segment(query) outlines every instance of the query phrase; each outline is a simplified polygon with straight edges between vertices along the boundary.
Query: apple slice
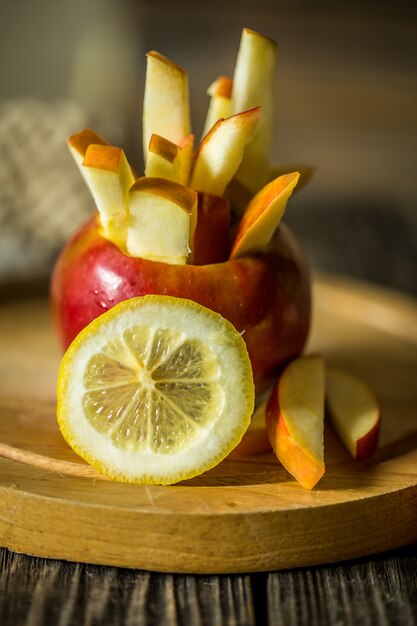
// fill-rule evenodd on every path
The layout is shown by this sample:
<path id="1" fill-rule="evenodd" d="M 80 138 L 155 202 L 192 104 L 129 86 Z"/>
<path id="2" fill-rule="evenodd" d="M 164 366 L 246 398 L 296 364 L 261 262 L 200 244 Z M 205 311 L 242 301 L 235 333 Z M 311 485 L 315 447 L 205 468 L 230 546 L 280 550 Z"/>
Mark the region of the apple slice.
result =
<path id="1" fill-rule="evenodd" d="M 231 78 L 225 76 L 221 76 L 212 83 L 207 91 L 207 92 L 210 97 L 210 101 L 203 131 L 203 137 L 207 134 L 219 119 L 230 117 L 233 113 L 231 95 L 233 82 Z"/>
<path id="2" fill-rule="evenodd" d="M 243 157 L 245 146 L 252 138 L 260 117 L 260 108 L 256 107 L 225 119 L 220 119 L 203 139 L 196 154 L 191 179 L 191 187 L 201 192 L 219 196 L 223 196 L 226 187 L 235 174 Z"/>
<path id="3" fill-rule="evenodd" d="M 67 140 L 67 145 L 73 157 L 83 176 L 84 176 L 84 171 L 82 167 L 83 162 L 87 149 L 91 144 L 102 145 L 109 145 L 108 143 L 92 130 L 87 128 L 71 136 Z"/>
<path id="4" fill-rule="evenodd" d="M 278 459 L 291 475 L 305 488 L 310 490 L 314 487 L 323 475 L 325 470 L 323 448 L 324 412 L 324 359 L 319 356 L 304 356 L 296 359 L 287 366 L 281 375 L 268 403 L 266 422 L 269 440 Z"/>
<path id="5" fill-rule="evenodd" d="M 128 190 L 133 185 L 135 178 L 124 153 L 121 148 L 100 144 L 90 144 L 86 150 L 82 165 L 83 175 L 92 194 L 99 212 L 100 220 L 104 236 L 124 250 L 126 243 L 126 222 L 128 207 Z"/>
<path id="6" fill-rule="evenodd" d="M 294 172 L 279 177 L 268 184 L 259 191 L 249 203 L 237 229 L 235 240 L 232 247 L 230 258 L 235 258 L 266 250 L 280 222 L 285 211 L 287 202 L 297 184 L 299 177 L 299 172 Z"/>
<path id="7" fill-rule="evenodd" d="M 255 193 L 266 184 L 273 136 L 273 122 L 275 103 L 276 42 L 269 38 L 249 29 L 243 29 L 234 73 L 232 97 L 234 114 L 256 106 L 262 106 L 262 115 L 257 129 L 251 142 L 248 146 L 237 174 L 238 180 Z"/>
<path id="8" fill-rule="evenodd" d="M 229 202 L 225 198 L 198 193 L 198 210 L 197 223 L 194 237 L 193 260 L 193 265 L 205 265 L 215 263 L 221 263 L 227 261 L 230 251 L 230 237 L 231 215 Z"/>
<path id="9" fill-rule="evenodd" d="M 148 156 L 145 171 L 145 176 L 150 177 L 164 178 L 184 185 L 188 183 L 190 172 L 193 153 L 194 135 L 189 135 L 178 145 L 161 136 L 153 133 L 150 140 Z"/>
<path id="10" fill-rule="evenodd" d="M 129 195 L 129 214 L 127 232 L 127 252 L 132 256 L 173 264 L 184 264 L 192 249 L 197 216 L 197 207 L 198 197 L 196 192 L 182 185 L 165 179 L 142 177 L 137 180 L 130 190 Z"/>
<path id="11" fill-rule="evenodd" d="M 356 376 L 335 368 L 328 368 L 326 374 L 326 398 L 328 413 L 332 423 L 345 446 L 355 460 L 364 460 L 373 454 L 377 448 L 381 417 L 379 404 L 375 395 L 368 385 Z"/>
<path id="12" fill-rule="evenodd" d="M 157 134 L 179 145 L 183 139 L 189 135 L 191 126 L 190 119 L 188 77 L 186 71 L 169 59 L 155 51 L 147 53 L 147 67 L 145 85 L 143 109 L 143 143 L 145 166 L 147 161 L 149 145 L 152 134 Z"/>

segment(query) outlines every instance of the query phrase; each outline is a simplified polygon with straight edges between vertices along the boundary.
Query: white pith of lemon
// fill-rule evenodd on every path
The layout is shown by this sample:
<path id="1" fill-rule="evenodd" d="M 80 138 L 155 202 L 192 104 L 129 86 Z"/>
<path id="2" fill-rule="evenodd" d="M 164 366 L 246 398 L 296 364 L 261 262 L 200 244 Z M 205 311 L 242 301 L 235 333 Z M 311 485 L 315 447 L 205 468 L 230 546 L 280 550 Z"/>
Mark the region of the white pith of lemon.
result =
<path id="1" fill-rule="evenodd" d="M 218 314 L 192 301 L 168 296 L 150 295 L 123 301 L 95 320 L 78 335 L 64 355 L 59 372 L 57 417 L 62 434 L 74 451 L 101 472 L 116 480 L 149 484 L 169 484 L 195 476 L 215 466 L 239 443 L 249 424 L 254 404 L 254 390 L 251 366 L 245 343 L 232 324 Z"/>

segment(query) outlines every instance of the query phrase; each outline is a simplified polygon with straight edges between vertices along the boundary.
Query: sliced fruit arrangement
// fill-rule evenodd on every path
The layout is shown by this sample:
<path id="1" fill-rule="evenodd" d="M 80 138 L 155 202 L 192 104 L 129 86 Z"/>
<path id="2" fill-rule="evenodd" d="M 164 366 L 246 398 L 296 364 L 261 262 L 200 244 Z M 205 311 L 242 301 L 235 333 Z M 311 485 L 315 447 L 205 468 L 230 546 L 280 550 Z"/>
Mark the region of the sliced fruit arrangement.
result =
<path id="1" fill-rule="evenodd" d="M 202 139 L 197 147 L 191 128 L 187 72 L 159 52 L 148 53 L 143 112 L 144 177 L 136 175 L 121 147 L 112 146 L 89 128 L 70 137 L 67 145 L 92 194 L 99 215 L 78 231 L 63 251 L 54 270 L 51 291 L 53 315 L 66 352 L 60 369 L 58 387 L 58 421 L 64 436 L 77 453 L 102 472 L 115 479 L 148 484 L 170 484 L 202 473 L 232 453 L 232 459 L 273 449 L 281 463 L 307 489 L 313 488 L 324 474 L 323 433 L 325 397 L 334 426 L 355 459 L 364 459 L 375 450 L 380 417 L 375 398 L 362 382 L 333 369 L 326 373 L 322 356 L 300 357 L 308 336 L 311 313 L 310 281 L 306 263 L 294 237 L 281 221 L 291 194 L 311 176 L 312 168 L 269 165 L 274 106 L 276 43 L 266 36 L 244 28 L 233 78 L 221 76 L 209 88 L 210 101 Z M 280 369 L 281 374 L 269 399 L 259 398 L 253 417 L 254 389 L 264 389 Z"/>
<path id="2" fill-rule="evenodd" d="M 218 314 L 190 300 L 150 295 L 125 301 L 95 320 L 78 335 L 63 358 L 58 379 L 58 422 L 64 437 L 77 453 L 98 470 L 114 479 L 130 482 L 153 484 L 169 484 L 195 476 L 219 463 L 240 441 L 248 426 L 254 405 L 254 388 L 250 361 L 243 339 L 230 323 Z"/>
<path id="3" fill-rule="evenodd" d="M 288 170 L 281 172 L 270 185 L 270 161 L 275 91 L 276 43 L 268 37 L 249 29 L 243 29 L 233 79 L 222 75 L 209 86 L 210 99 L 202 141 L 194 147 L 194 136 L 191 131 L 188 78 L 186 71 L 170 59 L 155 51 L 148 52 L 144 96 L 142 129 L 143 133 L 144 173 L 146 178 L 167 180 L 197 192 L 200 197 L 215 196 L 232 202 L 232 220 L 227 222 L 228 231 L 217 232 L 217 219 L 207 219 L 207 214 L 202 217 L 206 236 L 213 240 L 220 237 L 228 244 L 217 248 L 211 258 L 206 245 L 201 255 L 198 247 L 203 239 L 198 236 L 194 219 L 178 219 L 178 187 L 166 187 L 164 195 L 150 192 L 146 204 L 146 211 L 154 213 L 155 231 L 167 231 L 163 240 L 156 236 L 150 246 L 136 245 L 142 234 L 135 234 L 134 230 L 142 227 L 145 220 L 138 219 L 137 193 L 129 193 L 137 178 L 122 149 L 111 146 L 92 130 L 86 129 L 68 139 L 68 146 L 90 189 L 98 209 L 102 235 L 129 255 L 176 264 L 211 263 L 227 261 L 236 227 L 238 240 L 233 247 L 233 256 L 264 252 L 268 247 L 279 225 L 287 201 L 298 181 L 298 173 L 294 172 L 286 193 Z M 196 204 L 198 208 L 215 203 L 203 199 Z M 236 187 L 242 191 L 236 203 L 233 191 Z M 189 241 L 188 251 L 184 251 L 183 241 Z M 171 200 L 172 214 L 166 209 Z M 250 235 L 244 233 L 250 223 Z M 236 225 L 242 213 L 242 222 Z M 162 202 L 165 210 L 159 210 Z"/>

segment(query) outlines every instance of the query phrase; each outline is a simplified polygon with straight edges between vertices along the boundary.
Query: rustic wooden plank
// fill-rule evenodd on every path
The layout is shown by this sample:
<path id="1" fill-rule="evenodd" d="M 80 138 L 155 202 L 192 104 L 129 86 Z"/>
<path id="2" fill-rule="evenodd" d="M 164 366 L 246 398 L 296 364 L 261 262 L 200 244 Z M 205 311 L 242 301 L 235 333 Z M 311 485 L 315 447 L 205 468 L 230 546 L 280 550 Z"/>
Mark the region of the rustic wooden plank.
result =
<path id="1" fill-rule="evenodd" d="M 417 543 L 407 548 L 388 554 L 361 560 L 357 562 L 270 573 L 267 579 L 268 615 L 269 623 L 275 626 L 333 626 L 337 624 L 341 626 L 412 626 L 416 623 L 417 615 Z"/>
<path id="2" fill-rule="evenodd" d="M 292 570 L 252 576 L 204 576 L 162 575 L 146 572 L 63 562 L 31 557 L 0 550 L 0 623 L 4 626 L 42 626 L 46 625 L 71 626 L 101 624 L 122 626 L 179 625 L 204 626 L 300 626 L 363 626 L 414 626 L 417 618 L 417 544 L 405 549 L 351 563 Z"/>
<path id="3" fill-rule="evenodd" d="M 165 625 L 170 626 L 186 625 L 199 626 L 255 626 L 255 617 L 250 576 L 206 576 L 162 575 L 148 572 L 65 562 L 26 556 L 0 549 L 0 625 L 5 626 L 44 626 L 48 625 L 67 626 L 110 624 L 121 626 Z"/>

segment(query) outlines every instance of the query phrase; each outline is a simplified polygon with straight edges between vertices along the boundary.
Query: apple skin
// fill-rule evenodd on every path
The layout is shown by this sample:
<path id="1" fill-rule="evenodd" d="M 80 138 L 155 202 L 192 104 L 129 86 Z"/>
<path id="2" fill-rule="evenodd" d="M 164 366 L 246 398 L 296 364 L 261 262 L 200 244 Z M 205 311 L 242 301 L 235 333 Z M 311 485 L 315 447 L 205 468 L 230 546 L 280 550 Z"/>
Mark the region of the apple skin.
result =
<path id="1" fill-rule="evenodd" d="M 64 350 L 79 332 L 94 319 L 121 301 L 134 297 L 149 294 L 169 295 L 193 300 L 223 315 L 244 335 L 252 365 L 255 383 L 258 390 L 270 382 L 278 367 L 301 352 L 308 336 L 311 313 L 311 293 L 308 269 L 295 238 L 283 223 L 278 229 L 271 247 L 267 253 L 206 265 L 173 265 L 127 256 L 115 245 L 101 235 L 98 220 L 96 216 L 87 222 L 67 243 L 56 263 L 51 280 L 51 302 L 53 319 Z"/>

